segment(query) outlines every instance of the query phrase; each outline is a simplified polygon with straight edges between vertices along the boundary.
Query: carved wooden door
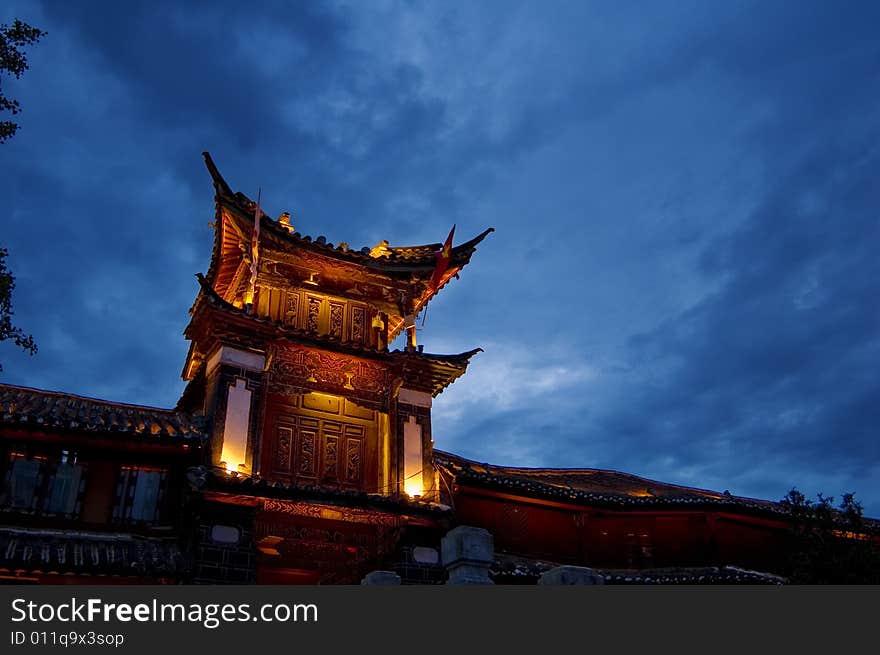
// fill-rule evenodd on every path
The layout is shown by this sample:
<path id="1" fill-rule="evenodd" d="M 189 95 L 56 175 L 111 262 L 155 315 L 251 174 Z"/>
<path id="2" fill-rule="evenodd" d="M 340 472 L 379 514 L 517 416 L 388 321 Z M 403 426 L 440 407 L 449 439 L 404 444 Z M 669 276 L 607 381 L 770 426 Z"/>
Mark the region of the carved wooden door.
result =
<path id="1" fill-rule="evenodd" d="M 263 458 L 263 475 L 267 478 L 304 485 L 377 492 L 377 434 L 375 421 L 369 421 L 339 413 L 331 417 L 330 413 L 284 403 L 268 407 L 264 431 Z"/>

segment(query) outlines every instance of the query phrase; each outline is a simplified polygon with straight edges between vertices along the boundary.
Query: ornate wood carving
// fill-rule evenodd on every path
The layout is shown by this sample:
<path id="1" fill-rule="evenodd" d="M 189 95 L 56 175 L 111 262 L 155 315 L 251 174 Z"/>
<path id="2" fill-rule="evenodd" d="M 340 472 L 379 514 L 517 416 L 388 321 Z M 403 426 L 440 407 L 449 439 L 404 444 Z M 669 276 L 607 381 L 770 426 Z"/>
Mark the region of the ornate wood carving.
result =
<path id="1" fill-rule="evenodd" d="M 291 427 L 283 426 L 279 426 L 277 432 L 277 442 L 275 464 L 276 470 L 285 472 L 290 470 L 290 463 L 291 445 L 293 442 L 293 431 Z"/>
<path id="2" fill-rule="evenodd" d="M 354 543 L 359 535 L 346 535 L 339 531 L 296 525 L 285 519 L 263 522 L 262 532 L 289 540 L 299 540 L 332 544 L 343 543 L 347 541 Z"/>
<path id="3" fill-rule="evenodd" d="M 396 378 L 388 365 L 344 354 L 330 352 L 286 342 L 276 342 L 270 350 L 271 358 L 266 376 L 267 404 L 264 419 L 264 432 L 275 442 L 265 444 L 262 466 L 268 475 L 277 474 L 279 480 L 301 484 L 376 492 L 379 486 L 379 427 L 376 411 L 386 411 Z"/>
<path id="4" fill-rule="evenodd" d="M 375 493 L 378 484 L 375 460 L 377 444 L 376 419 L 374 412 L 323 394 L 309 394 L 289 400 L 294 404 L 285 404 L 279 412 L 273 402 L 268 412 L 266 433 L 274 436 L 273 442 L 266 445 L 268 456 L 264 461 L 265 471 L 277 474 L 280 480 L 300 484 L 325 486 L 336 489 L 346 488 Z"/>
<path id="5" fill-rule="evenodd" d="M 341 340 L 343 333 L 343 324 L 344 306 L 342 303 L 330 302 L 330 310 L 329 335 L 332 338 Z"/>
<path id="6" fill-rule="evenodd" d="M 351 340 L 358 343 L 363 343 L 365 334 L 365 311 L 363 307 L 353 306 L 351 309 Z"/>
<path id="7" fill-rule="evenodd" d="M 378 366 L 371 365 L 365 364 L 358 366 L 352 379 L 351 383 L 355 388 L 379 394 L 388 391 L 392 382 L 393 377 L 389 371 Z"/>
<path id="8" fill-rule="evenodd" d="M 274 349 L 272 353 L 272 357 L 269 372 L 267 390 L 271 393 L 291 394 L 303 388 L 304 384 L 310 376 L 308 367 L 305 365 L 304 358 L 305 351 L 299 350 L 295 351 Z"/>
<path id="9" fill-rule="evenodd" d="M 319 327 L 319 320 L 321 301 L 320 299 L 310 297 L 308 300 L 308 305 L 307 328 L 310 332 L 318 333 Z"/>
<path id="10" fill-rule="evenodd" d="M 283 288 L 291 288 L 309 277 L 310 273 L 317 272 L 321 282 L 321 290 L 331 295 L 367 298 L 373 303 L 382 304 L 385 311 L 394 307 L 401 292 L 407 290 L 410 284 L 409 280 L 400 280 L 384 274 L 368 271 L 358 264 L 348 265 L 338 260 L 328 260 L 317 255 L 303 251 L 292 254 L 266 248 L 261 251 L 261 258 L 266 262 L 272 261 L 272 265 L 267 267 L 266 277 L 271 279 L 271 283 Z"/>
<path id="11" fill-rule="evenodd" d="M 286 293 L 286 303 L 285 312 L 283 317 L 284 323 L 294 327 L 298 327 L 298 319 L 299 297 L 298 293 L 290 291 Z"/>
<path id="12" fill-rule="evenodd" d="M 316 382 L 329 384 L 340 387 L 344 387 L 346 382 L 345 372 L 353 366 L 357 365 L 355 360 L 343 356 L 317 351 L 309 351 L 305 357 L 305 362 L 311 376 Z"/>
<path id="13" fill-rule="evenodd" d="M 263 507 L 266 512 L 276 512 L 287 515 L 336 520 L 348 522 L 373 524 L 394 527 L 400 525 L 400 516 L 381 512 L 349 507 L 302 502 L 266 498 Z"/>
<path id="14" fill-rule="evenodd" d="M 325 480 L 336 480 L 338 477 L 338 437 L 334 436 L 325 436 L 325 443 L 323 475 Z"/>
<path id="15" fill-rule="evenodd" d="M 346 459 L 346 480 L 351 483 L 355 484 L 359 482 L 362 476 L 361 447 L 363 439 L 349 438 L 346 441 L 346 448 L 347 452 Z"/>
<path id="16" fill-rule="evenodd" d="M 320 390 L 351 398 L 358 398 L 361 403 L 376 409 L 384 405 L 390 396 L 395 377 L 390 367 L 352 356 L 292 346 L 274 348 L 269 372 L 267 388 L 270 393 L 290 395 L 309 390 Z"/>
<path id="17" fill-rule="evenodd" d="M 315 455 L 315 448 L 317 436 L 316 431 L 302 429 L 300 432 L 299 470 L 299 474 L 305 476 L 314 476 L 316 468 Z"/>

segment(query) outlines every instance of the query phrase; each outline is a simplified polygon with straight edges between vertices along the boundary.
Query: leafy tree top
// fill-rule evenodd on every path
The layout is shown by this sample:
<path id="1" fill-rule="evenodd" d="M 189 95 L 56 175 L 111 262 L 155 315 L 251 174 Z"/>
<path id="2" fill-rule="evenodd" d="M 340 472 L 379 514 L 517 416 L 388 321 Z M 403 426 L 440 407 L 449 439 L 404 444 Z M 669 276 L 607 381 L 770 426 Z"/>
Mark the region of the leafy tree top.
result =
<path id="1" fill-rule="evenodd" d="M 788 559 L 785 574 L 793 584 L 880 584 L 880 552 L 876 545 L 876 539 L 866 525 L 862 506 L 853 493 L 844 493 L 837 509 L 833 505 L 834 499 L 819 493 L 816 501 L 812 501 L 794 487 L 780 502 L 790 510 L 792 527 L 788 549 Z"/>
<path id="2" fill-rule="evenodd" d="M 27 57 L 23 48 L 36 42 L 46 33 L 41 30 L 16 19 L 11 26 L 4 24 L 0 25 L 0 74 L 7 73 L 19 78 L 28 67 Z M 21 112 L 19 101 L 5 97 L 0 84 L 0 111 L 7 111 L 14 115 Z M 8 121 L 0 121 L 0 143 L 4 142 L 15 134 L 19 127 L 16 122 Z M 0 82 L 2 82 L 2 75 L 0 75 Z"/>
<path id="3" fill-rule="evenodd" d="M 11 297 L 15 284 L 15 279 L 11 272 L 7 269 L 5 260 L 8 254 L 6 248 L 0 248 L 0 342 L 10 340 L 17 346 L 27 351 L 32 355 L 37 352 L 37 346 L 32 336 L 26 334 L 19 328 L 14 326 L 12 322 L 12 314 Z M 0 364 L 0 371 L 2 371 L 2 364 Z"/>

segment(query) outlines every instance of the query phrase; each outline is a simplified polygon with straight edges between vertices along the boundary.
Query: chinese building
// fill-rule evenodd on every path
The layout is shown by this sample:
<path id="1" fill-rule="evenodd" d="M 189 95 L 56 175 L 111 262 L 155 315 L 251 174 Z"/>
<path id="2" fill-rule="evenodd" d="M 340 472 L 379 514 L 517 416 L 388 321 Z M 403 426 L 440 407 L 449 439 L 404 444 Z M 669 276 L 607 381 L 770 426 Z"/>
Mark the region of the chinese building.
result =
<path id="1" fill-rule="evenodd" d="M 182 375 L 190 382 L 179 405 L 186 413 L 206 416 L 211 426 L 208 461 L 200 485 L 194 579 L 205 583 L 238 576 L 241 582 L 352 582 L 405 541 L 440 530 L 449 520 L 449 510 L 441 503 L 440 474 L 432 462 L 431 399 L 463 373 L 477 349 L 453 355 L 424 354 L 415 342 L 414 317 L 466 264 L 491 229 L 449 250 L 445 269 L 438 271 L 436 254 L 441 244 L 396 248 L 384 243 L 360 251 L 299 235 L 285 215 L 273 221 L 242 194 L 234 194 L 206 155 L 216 194 L 215 242 L 211 261 L 185 333 L 191 344 Z M 218 547 L 212 524 L 232 514 L 241 519 L 228 532 L 232 547 Z M 257 546 L 256 564 L 235 550 L 243 533 Z M 389 351 L 389 344 L 404 330 L 408 332 L 406 350 Z M 256 215 L 259 225 L 259 246 L 251 248 Z"/>
<path id="2" fill-rule="evenodd" d="M 393 570 L 408 583 L 443 583 L 440 540 L 459 524 L 486 528 L 494 540 L 493 579 L 500 583 L 534 582 L 543 570 L 565 563 L 605 570 L 608 581 L 632 579 L 616 572 L 637 570 L 639 580 L 699 580 L 755 582 L 755 577 L 729 570 L 780 571 L 790 519 L 782 504 L 656 482 L 619 472 L 587 469 L 528 469 L 480 464 L 434 448 L 431 401 L 466 370 L 479 347 L 456 354 L 428 354 L 416 341 L 415 317 L 467 266 L 492 227 L 457 246 L 451 242 L 394 248 L 387 241 L 360 250 L 299 234 L 287 213 L 271 219 L 253 200 L 233 192 L 205 152 L 215 197 L 214 242 L 210 264 L 200 283 L 185 334 L 190 343 L 182 373 L 187 385 L 175 409 L 156 409 L 0 384 L 0 577 L 18 582 L 355 584 L 372 570 Z M 407 339 L 403 350 L 389 349 L 399 334 Z"/>
<path id="3" fill-rule="evenodd" d="M 173 410 L 160 410 L 0 384 L 0 447 L 3 485 L 0 489 L 0 580 L 54 584 L 77 583 L 175 583 L 184 580 L 188 567 L 180 536 L 186 531 L 186 519 L 178 509 L 183 501 L 187 468 L 201 462 L 203 439 L 190 417 Z"/>

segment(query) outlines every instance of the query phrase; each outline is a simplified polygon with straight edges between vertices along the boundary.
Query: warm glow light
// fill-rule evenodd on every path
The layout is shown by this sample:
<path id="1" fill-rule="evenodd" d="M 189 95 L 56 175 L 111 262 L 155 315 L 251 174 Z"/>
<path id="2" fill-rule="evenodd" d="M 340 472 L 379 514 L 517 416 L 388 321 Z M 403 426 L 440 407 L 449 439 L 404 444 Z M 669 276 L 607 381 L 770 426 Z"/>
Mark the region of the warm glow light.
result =
<path id="1" fill-rule="evenodd" d="M 248 389 L 246 380 L 242 378 L 236 378 L 235 383 L 229 387 L 228 391 L 225 421 L 221 455 L 221 462 L 229 473 L 237 473 L 250 474 L 247 465 L 247 445 L 251 398 L 252 392 Z"/>
<path id="2" fill-rule="evenodd" d="M 240 474 L 247 475 L 250 473 L 245 463 L 239 464 L 237 467 L 233 465 L 228 463 L 225 460 L 220 462 L 220 466 L 225 469 L 228 474 Z"/>
<path id="3" fill-rule="evenodd" d="M 420 496 L 424 493 L 423 484 L 423 471 L 424 463 L 422 447 L 422 429 L 414 416 L 409 416 L 403 425 L 404 439 L 404 477 L 403 481 L 405 493 L 411 497 Z"/>

